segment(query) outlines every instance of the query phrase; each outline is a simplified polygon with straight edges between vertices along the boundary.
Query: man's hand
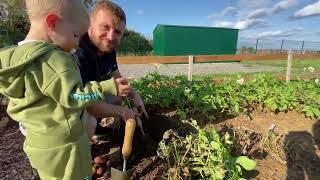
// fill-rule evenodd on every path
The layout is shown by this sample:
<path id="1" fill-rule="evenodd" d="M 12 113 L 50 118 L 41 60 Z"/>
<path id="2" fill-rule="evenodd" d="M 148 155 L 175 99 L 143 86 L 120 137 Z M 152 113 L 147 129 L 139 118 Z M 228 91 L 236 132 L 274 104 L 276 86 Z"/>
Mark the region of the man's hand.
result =
<path id="1" fill-rule="evenodd" d="M 128 82 L 125 78 L 119 78 L 115 79 L 115 84 L 117 91 L 117 95 L 120 96 L 128 96 L 128 95 L 132 90 L 132 89 Z"/>
<path id="2" fill-rule="evenodd" d="M 143 113 L 149 120 L 149 117 L 146 111 L 142 98 L 136 93 L 135 92 L 135 96 L 133 98 L 134 106 L 137 110 L 139 114 Z"/>
<path id="3" fill-rule="evenodd" d="M 131 119 L 135 119 L 138 114 L 132 110 L 128 108 L 121 106 L 119 106 L 113 105 L 112 108 L 116 115 L 119 116 L 125 121 L 128 119 L 133 118 Z"/>

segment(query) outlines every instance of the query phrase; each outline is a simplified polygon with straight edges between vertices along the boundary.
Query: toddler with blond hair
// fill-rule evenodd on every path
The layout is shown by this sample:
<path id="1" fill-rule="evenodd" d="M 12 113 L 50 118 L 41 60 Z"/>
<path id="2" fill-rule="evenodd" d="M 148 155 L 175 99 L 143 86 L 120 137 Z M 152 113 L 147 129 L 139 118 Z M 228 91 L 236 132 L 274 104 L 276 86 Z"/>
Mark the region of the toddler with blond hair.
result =
<path id="1" fill-rule="evenodd" d="M 131 92 L 131 87 L 125 79 L 121 78 L 98 82 L 91 81 L 83 85 L 76 59 L 68 52 L 77 46 L 78 38 L 88 29 L 89 19 L 81 0 L 26 0 L 26 6 L 31 25 L 30 29 L 24 41 L 19 42 L 18 46 L 12 46 L 0 50 L 0 93 L 9 98 L 9 102 L 7 111 L 11 118 L 23 124 L 27 131 L 24 146 L 24 150 L 28 157 L 31 164 L 38 172 L 41 179 L 49 180 L 57 179 L 70 180 L 91 179 L 91 157 L 89 139 L 86 130 L 86 122 L 89 117 L 85 109 L 88 105 L 101 101 L 107 96 L 112 95 L 125 96 Z"/>

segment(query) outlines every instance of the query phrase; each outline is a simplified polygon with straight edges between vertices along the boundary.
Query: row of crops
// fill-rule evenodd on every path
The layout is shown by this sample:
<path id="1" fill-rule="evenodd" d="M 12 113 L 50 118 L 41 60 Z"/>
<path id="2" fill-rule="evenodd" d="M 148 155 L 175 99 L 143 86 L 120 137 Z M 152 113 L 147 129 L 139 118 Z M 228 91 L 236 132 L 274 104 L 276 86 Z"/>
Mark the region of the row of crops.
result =
<path id="1" fill-rule="evenodd" d="M 298 111 L 303 113 L 310 118 L 320 118 L 320 84 L 319 80 L 298 80 L 287 83 L 283 81 L 273 79 L 270 74 L 257 74 L 253 77 L 249 79 L 245 79 L 240 76 L 229 78 L 222 78 L 219 82 L 215 82 L 209 77 L 205 77 L 197 81 L 189 82 L 185 76 L 170 77 L 157 74 L 151 74 L 131 83 L 143 97 L 146 104 L 158 106 L 165 108 L 173 107 L 178 109 L 182 117 L 184 117 L 189 114 L 200 113 L 207 116 L 209 120 L 214 120 L 218 114 L 235 114 L 252 112 L 253 110 L 279 112 Z"/>

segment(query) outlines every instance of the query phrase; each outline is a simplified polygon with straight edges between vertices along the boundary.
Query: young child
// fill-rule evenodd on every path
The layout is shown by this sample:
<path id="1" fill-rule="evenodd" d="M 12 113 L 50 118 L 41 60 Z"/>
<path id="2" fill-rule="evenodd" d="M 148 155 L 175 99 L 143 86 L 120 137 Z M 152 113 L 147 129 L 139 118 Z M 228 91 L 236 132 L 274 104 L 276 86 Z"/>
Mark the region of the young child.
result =
<path id="1" fill-rule="evenodd" d="M 110 95 L 126 96 L 131 89 L 126 80 L 121 78 L 98 82 L 89 82 L 83 87 L 76 61 L 68 52 L 76 46 L 78 39 L 88 28 L 88 18 L 83 5 L 80 0 L 25 0 L 31 27 L 26 39 L 17 46 L 0 50 L 0 92 L 9 98 L 8 113 L 13 119 L 23 124 L 27 130 L 24 148 L 31 164 L 38 172 L 41 179 L 48 180 L 58 179 L 71 180 L 91 179 L 91 160 L 89 139 L 85 131 L 85 126 L 88 115 L 84 109 L 86 106 L 101 100 Z"/>

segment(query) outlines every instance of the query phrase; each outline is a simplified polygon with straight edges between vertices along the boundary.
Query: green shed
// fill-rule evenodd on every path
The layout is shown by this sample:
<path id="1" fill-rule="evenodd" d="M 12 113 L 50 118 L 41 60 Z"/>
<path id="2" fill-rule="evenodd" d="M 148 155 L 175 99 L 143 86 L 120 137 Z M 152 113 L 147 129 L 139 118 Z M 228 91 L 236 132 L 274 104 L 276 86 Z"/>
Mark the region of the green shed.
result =
<path id="1" fill-rule="evenodd" d="M 153 32 L 153 37 L 154 55 L 165 56 L 190 55 L 208 55 L 231 54 L 236 54 L 237 43 L 238 39 L 238 29 L 237 29 L 210 27 L 183 26 L 170 25 L 162 25 L 158 24 Z"/>

